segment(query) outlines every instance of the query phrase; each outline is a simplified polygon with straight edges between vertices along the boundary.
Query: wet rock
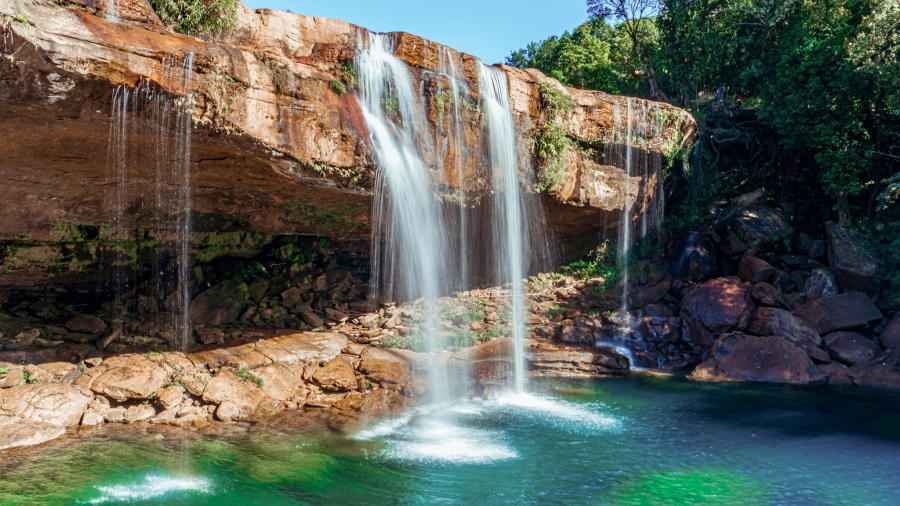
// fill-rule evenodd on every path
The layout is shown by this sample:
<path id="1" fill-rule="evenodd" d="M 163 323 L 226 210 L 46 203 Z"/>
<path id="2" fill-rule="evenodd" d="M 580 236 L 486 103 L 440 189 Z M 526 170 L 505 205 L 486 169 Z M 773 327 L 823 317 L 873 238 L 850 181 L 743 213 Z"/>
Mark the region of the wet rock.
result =
<path id="1" fill-rule="evenodd" d="M 316 370 L 312 377 L 314 381 L 320 385 L 324 390 L 333 391 L 342 391 L 355 389 L 357 385 L 357 381 L 354 368 L 350 357 L 342 355 L 335 358 Z"/>
<path id="2" fill-rule="evenodd" d="M 769 263 L 764 260 L 757 257 L 748 255 L 741 258 L 738 264 L 738 273 L 741 279 L 753 283 L 757 283 L 766 281 L 771 277 L 775 270 Z"/>
<path id="3" fill-rule="evenodd" d="M 630 307 L 637 309 L 643 308 L 653 303 L 660 301 L 668 292 L 672 284 L 672 279 L 667 276 L 659 282 L 655 284 L 642 287 L 635 290 L 629 295 Z"/>
<path id="4" fill-rule="evenodd" d="M 784 237 L 790 234 L 793 230 L 781 212 L 763 205 L 756 204 L 745 207 L 737 212 L 733 219 L 733 226 L 740 238 L 747 244 L 755 244 L 764 243 L 780 237 Z"/>
<path id="5" fill-rule="evenodd" d="M 794 314 L 808 323 L 821 335 L 837 330 L 846 329 L 865 325 L 871 321 L 882 320 L 882 315 L 880 311 L 866 294 L 859 292 L 850 292 L 838 295 L 823 297 L 806 303 L 795 309 Z"/>
<path id="6" fill-rule="evenodd" d="M 838 289 L 837 280 L 828 270 L 819 268 L 813 270 L 805 281 L 804 290 L 807 302 L 826 296 L 838 295 Z"/>
<path id="7" fill-rule="evenodd" d="M 349 317 L 344 313 L 335 309 L 330 308 L 326 308 L 325 313 L 327 318 L 335 322 L 345 322 Z"/>
<path id="8" fill-rule="evenodd" d="M 748 325 L 748 332 L 759 335 L 781 337 L 794 345 L 804 349 L 808 347 L 817 347 L 821 345 L 821 338 L 814 328 L 788 311 L 783 309 L 767 307 L 759 307 Z"/>
<path id="9" fill-rule="evenodd" d="M 804 351 L 779 337 L 769 336 L 750 336 L 737 331 L 720 337 L 715 344 L 710 358 L 702 363 L 691 373 L 690 378 L 697 380 L 729 380 L 800 384 L 806 384 L 823 380 L 824 376 L 817 368 Z"/>
<path id="10" fill-rule="evenodd" d="M 158 391 L 166 384 L 167 378 L 166 370 L 149 360 L 133 356 L 116 356 L 106 360 L 103 365 L 105 370 L 91 383 L 91 389 L 95 392 L 116 400 L 122 402 L 132 399 L 146 399 Z"/>
<path id="11" fill-rule="evenodd" d="M 688 289 L 682 298 L 682 311 L 696 319 L 714 332 L 723 332 L 733 329 L 744 329 L 749 321 L 753 307 L 750 297 L 749 285 L 742 284 L 737 277 L 723 277 L 714 279 Z"/>
<path id="12" fill-rule="evenodd" d="M 81 314 L 66 322 L 65 326 L 69 331 L 90 334 L 99 334 L 108 328 L 105 321 L 95 316 L 85 314 Z"/>
<path id="13" fill-rule="evenodd" d="M 577 377 L 620 376 L 628 374 L 630 365 L 628 358 L 609 347 L 599 346 L 589 350 L 548 348 L 531 346 L 528 351 L 528 360 L 532 376 Z"/>
<path id="14" fill-rule="evenodd" d="M 236 322 L 249 300 L 248 288 L 246 284 L 228 280 L 217 286 L 200 293 L 190 304 L 190 316 L 193 323 L 197 325 L 217 326 Z"/>
<path id="15" fill-rule="evenodd" d="M 558 336 L 559 340 L 565 343 L 572 344 L 593 344 L 595 340 L 594 330 L 594 326 L 585 321 L 579 319 L 577 320 L 567 320 L 561 323 Z"/>
<path id="16" fill-rule="evenodd" d="M 824 335 L 823 339 L 826 347 L 830 353 L 835 359 L 852 366 L 870 359 L 880 352 L 878 345 L 873 341 L 858 333 L 847 331 L 839 331 Z"/>
<path id="17" fill-rule="evenodd" d="M 706 280 L 716 275 L 719 269 L 719 262 L 714 241 L 711 234 L 696 230 L 691 230 L 675 241 L 673 262 L 674 266 L 674 275 L 676 279 L 697 282 Z"/>
<path id="18" fill-rule="evenodd" d="M 900 389 L 900 350 L 890 350 L 871 359 L 835 373 L 829 380 L 829 384 L 840 385 L 852 385 L 896 390 Z"/>
<path id="19" fill-rule="evenodd" d="M 843 289 L 849 291 L 860 291 L 872 294 L 880 292 L 882 288 L 882 282 L 878 275 L 878 264 L 851 235 L 845 228 L 834 222 L 827 222 L 826 227 L 829 245 L 828 252 L 829 265 L 834 272 Z"/>
<path id="20" fill-rule="evenodd" d="M 900 349 L 900 312 L 897 312 L 882 332 L 880 338 L 881 345 L 885 348 L 892 349 Z"/>
<path id="21" fill-rule="evenodd" d="M 40 329 L 30 329 L 17 333 L 12 339 L 7 339 L 2 342 L 2 349 L 11 351 L 20 350 L 31 346 L 40 335 Z"/>
<path id="22" fill-rule="evenodd" d="M 304 376 L 305 370 L 304 364 L 300 363 L 292 364 L 275 364 L 252 370 L 253 374 L 263 380 L 261 389 L 266 396 L 277 403 L 283 403 L 294 400 L 303 400 L 306 395 Z"/>
<path id="23" fill-rule="evenodd" d="M 829 362 L 817 366 L 822 373 L 829 377 L 833 376 L 848 368 L 847 366 L 838 362 Z M 831 383 L 831 380 L 828 381 Z"/>

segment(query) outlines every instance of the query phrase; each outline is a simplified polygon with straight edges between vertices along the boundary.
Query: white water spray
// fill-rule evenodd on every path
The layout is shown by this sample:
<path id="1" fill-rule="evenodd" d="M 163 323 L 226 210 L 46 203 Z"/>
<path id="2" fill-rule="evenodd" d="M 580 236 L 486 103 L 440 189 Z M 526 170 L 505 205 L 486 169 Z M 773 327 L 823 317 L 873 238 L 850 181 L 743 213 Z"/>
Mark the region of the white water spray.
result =
<path id="1" fill-rule="evenodd" d="M 490 154 L 493 187 L 499 194 L 494 199 L 493 222 L 499 245 L 495 249 L 495 263 L 500 285 L 510 284 L 511 329 L 513 348 L 513 386 L 516 392 L 524 392 L 526 383 L 525 330 L 525 305 L 522 281 L 525 273 L 523 247 L 526 242 L 526 225 L 524 221 L 524 206 L 521 189 L 515 143 L 516 135 L 509 103 L 509 96 L 506 74 L 500 70 L 479 63 L 479 78 L 482 97 L 488 123 Z"/>

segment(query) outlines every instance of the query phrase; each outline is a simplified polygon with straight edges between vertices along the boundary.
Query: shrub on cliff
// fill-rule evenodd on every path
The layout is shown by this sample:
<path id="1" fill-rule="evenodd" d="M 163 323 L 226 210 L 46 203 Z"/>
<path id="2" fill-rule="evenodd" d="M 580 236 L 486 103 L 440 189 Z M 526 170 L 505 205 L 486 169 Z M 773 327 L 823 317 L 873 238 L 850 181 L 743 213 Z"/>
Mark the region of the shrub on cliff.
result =
<path id="1" fill-rule="evenodd" d="M 237 19 L 236 11 L 238 0 L 150 0 L 154 9 L 163 21 L 173 24 L 176 31 L 191 35 L 205 35 L 215 37 L 225 36 L 234 26 Z"/>

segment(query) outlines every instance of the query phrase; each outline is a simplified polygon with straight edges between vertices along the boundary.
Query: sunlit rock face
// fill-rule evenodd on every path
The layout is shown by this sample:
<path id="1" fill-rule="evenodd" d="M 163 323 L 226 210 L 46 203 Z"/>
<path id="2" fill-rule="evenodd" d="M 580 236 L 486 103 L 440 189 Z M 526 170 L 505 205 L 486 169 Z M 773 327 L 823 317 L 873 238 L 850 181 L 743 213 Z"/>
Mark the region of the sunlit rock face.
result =
<path id="1" fill-rule="evenodd" d="M 375 166 L 357 97 L 353 63 L 367 30 L 345 22 L 238 6 L 238 25 L 224 41 L 206 42 L 166 30 L 144 0 L 120 0 L 117 18 L 111 18 L 103 1 L 81 0 L 74 2 L 0 0 L 0 11 L 23 15 L 30 24 L 5 20 L 0 28 L 0 129 L 4 134 L 5 153 L 0 162 L 1 239 L 16 239 L 27 233 L 30 240 L 52 240 L 54 221 L 99 226 L 110 224 L 108 153 L 113 89 L 121 85 L 138 88 L 148 82 L 173 95 L 185 93 L 183 79 L 174 78 L 171 69 L 192 56 L 193 127 L 191 161 L 191 211 L 224 217 L 248 230 L 365 240 L 369 235 Z M 557 182 L 547 194 L 551 223 L 564 237 L 612 227 L 627 204 L 638 218 L 661 187 L 658 174 L 632 174 L 630 179 L 657 178 L 645 185 L 630 181 L 623 168 L 603 160 L 603 143 L 615 143 L 616 108 L 624 109 L 624 97 L 566 88 L 536 71 L 502 67 L 508 78 L 523 180 L 532 180 L 538 168 L 530 147 L 541 117 L 539 83 L 550 83 L 574 100 L 574 107 L 557 118 L 571 142 Z M 437 175 L 448 206 L 462 183 L 462 198 L 475 208 L 491 191 L 484 120 L 479 104 L 477 58 L 406 33 L 392 34 L 396 55 L 406 63 L 428 106 L 424 123 L 415 129 L 430 145 L 424 158 Z M 657 158 L 693 141 L 697 128 L 690 115 L 671 106 L 632 99 L 631 105 L 654 114 L 660 124 L 650 140 L 634 140 L 635 150 Z M 128 167 L 124 206 L 133 222 L 122 225 L 143 226 L 140 210 L 151 198 L 153 183 L 139 157 Z M 442 72 L 450 61 L 466 83 L 455 99 L 448 101 L 449 81 Z M 152 136 L 133 135 L 128 141 L 134 154 L 151 150 Z"/>

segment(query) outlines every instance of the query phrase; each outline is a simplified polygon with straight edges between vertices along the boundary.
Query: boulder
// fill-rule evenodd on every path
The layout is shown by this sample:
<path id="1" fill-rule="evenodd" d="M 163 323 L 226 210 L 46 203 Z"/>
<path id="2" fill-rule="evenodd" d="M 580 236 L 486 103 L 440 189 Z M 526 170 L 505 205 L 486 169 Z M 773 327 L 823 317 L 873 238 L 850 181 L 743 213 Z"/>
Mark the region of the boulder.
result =
<path id="1" fill-rule="evenodd" d="M 782 292 L 774 286 L 768 283 L 761 282 L 753 285 L 751 292 L 751 297 L 757 302 L 762 305 L 776 307 L 789 308 L 789 302 Z"/>
<path id="2" fill-rule="evenodd" d="M 870 359 L 880 352 L 879 346 L 873 341 L 858 333 L 847 331 L 838 331 L 823 336 L 823 340 L 827 349 L 835 359 L 852 366 Z"/>
<path id="3" fill-rule="evenodd" d="M 157 402 L 163 410 L 171 409 L 180 405 L 184 397 L 185 389 L 181 385 L 175 384 L 177 385 L 170 385 L 160 390 L 156 398 Z"/>
<path id="4" fill-rule="evenodd" d="M 85 314 L 81 314 L 73 318 L 66 322 L 65 327 L 69 330 L 73 332 L 89 334 L 99 334 L 106 330 L 108 326 L 106 322 L 96 316 Z"/>
<path id="5" fill-rule="evenodd" d="M 153 407 L 148 404 L 138 404 L 127 407 L 124 414 L 124 422 L 129 424 L 147 420 L 155 416 L 156 412 Z"/>
<path id="6" fill-rule="evenodd" d="M 193 323 L 198 325 L 217 326 L 236 322 L 249 301 L 248 287 L 245 283 L 241 283 L 231 280 L 227 280 L 220 285 L 201 292 L 190 304 L 190 316 Z"/>
<path id="7" fill-rule="evenodd" d="M 808 324 L 788 311 L 783 309 L 767 307 L 759 307 L 748 325 L 748 332 L 758 335 L 769 336 L 776 336 L 784 339 L 794 345 L 804 349 L 811 347 L 817 347 L 821 345 L 820 335 Z"/>
<path id="8" fill-rule="evenodd" d="M 662 299 L 670 289 L 672 284 L 672 278 L 667 276 L 659 282 L 655 284 L 644 286 L 632 291 L 629 295 L 629 307 L 637 309 L 643 308 Z"/>
<path id="9" fill-rule="evenodd" d="M 5 450 L 13 448 L 36 445 L 58 438 L 65 434 L 66 429 L 64 426 L 21 419 L 16 417 L 6 416 L 0 416 L 0 450 Z"/>
<path id="10" fill-rule="evenodd" d="M 857 327 L 865 325 L 870 322 L 881 320 L 883 316 L 880 311 L 865 293 L 857 292 L 849 292 L 838 295 L 822 297 L 813 301 L 809 301 L 795 309 L 794 314 L 808 323 L 821 335 L 837 330 Z"/>
<path id="11" fill-rule="evenodd" d="M 559 327 L 558 340 L 564 343 L 571 344 L 585 344 L 592 345 L 595 341 L 595 327 L 590 323 L 581 319 L 567 320 L 562 322 Z"/>
<path id="12" fill-rule="evenodd" d="M 719 333 L 734 329 L 744 329 L 749 321 L 753 307 L 750 297 L 749 285 L 741 283 L 737 277 L 723 277 L 711 280 L 687 290 L 682 298 L 682 311 L 695 318 L 712 331 Z"/>
<path id="13" fill-rule="evenodd" d="M 784 237 L 793 232 L 787 220 L 781 212 L 761 204 L 755 204 L 740 209 L 733 218 L 733 226 L 739 237 L 746 243 L 752 245 L 767 242 L 780 237 Z"/>
<path id="14" fill-rule="evenodd" d="M 224 369 L 209 381 L 202 395 L 203 402 L 219 405 L 227 401 L 234 403 L 238 409 L 238 414 L 232 418 L 248 420 L 253 418 L 267 399 L 262 390 L 256 384 L 237 376 L 231 369 Z"/>
<path id="15" fill-rule="evenodd" d="M 369 348 L 361 353 L 360 358 L 359 370 L 372 380 L 388 387 L 394 387 L 400 390 L 408 390 L 412 385 L 412 376 L 411 365 L 408 359 L 400 354 L 383 348 Z"/>
<path id="16" fill-rule="evenodd" d="M 91 384 L 91 389 L 95 392 L 120 402 L 124 402 L 131 399 L 147 399 L 164 387 L 167 381 L 167 371 L 155 363 L 142 357 L 134 356 L 120 356 L 107 359 L 103 364 L 105 371 L 95 378 Z"/>
<path id="17" fill-rule="evenodd" d="M 817 368 L 804 351 L 782 338 L 773 336 L 750 336 L 737 331 L 720 337 L 713 348 L 711 357 L 696 367 L 689 377 L 695 380 L 729 380 L 800 384 L 806 384 L 823 380 L 825 376 Z"/>
<path id="18" fill-rule="evenodd" d="M 828 261 L 843 289 L 847 291 L 860 291 L 872 294 L 879 293 L 883 289 L 882 280 L 878 277 L 879 266 L 876 260 L 870 255 L 865 250 L 845 228 L 834 222 L 827 222 L 826 227 L 828 242 Z"/>
<path id="19" fill-rule="evenodd" d="M 804 290 L 807 302 L 826 296 L 838 295 L 839 291 L 837 281 L 833 275 L 826 269 L 818 268 L 811 271 L 810 276 L 805 280 Z"/>
<path id="20" fill-rule="evenodd" d="M 34 383 L 7 389 L 0 390 L 0 415 L 10 415 L 35 422 L 56 425 L 64 427 L 77 425 L 80 421 L 85 410 L 91 400 L 90 396 L 84 394 L 76 387 L 71 385 Z"/>
<path id="21" fill-rule="evenodd" d="M 775 270 L 769 263 L 764 260 L 757 257 L 748 255 L 741 258 L 738 263 L 738 273 L 741 279 L 753 283 L 757 283 L 766 281 L 771 277 Z"/>
<path id="22" fill-rule="evenodd" d="M 840 385 L 852 385 L 885 389 L 900 390 L 900 350 L 890 350 L 871 359 L 842 370 L 834 374 L 829 380 L 829 384 Z"/>
<path id="23" fill-rule="evenodd" d="M 24 331 L 18 332 L 15 336 L 10 339 L 7 339 L 2 342 L 2 349 L 12 351 L 21 350 L 32 345 L 40 335 L 40 329 L 30 329 Z"/>
<path id="24" fill-rule="evenodd" d="M 880 337 L 881 344 L 884 348 L 893 349 L 900 349 L 900 312 L 898 312 L 883 330 Z"/>
<path id="25" fill-rule="evenodd" d="M 321 386 L 324 390 L 337 391 L 353 390 L 357 388 L 357 381 L 354 368 L 350 357 L 345 355 L 341 355 L 324 364 L 324 365 L 316 370 L 312 377 L 315 382 Z"/>

